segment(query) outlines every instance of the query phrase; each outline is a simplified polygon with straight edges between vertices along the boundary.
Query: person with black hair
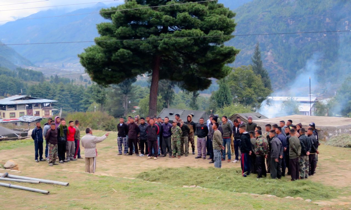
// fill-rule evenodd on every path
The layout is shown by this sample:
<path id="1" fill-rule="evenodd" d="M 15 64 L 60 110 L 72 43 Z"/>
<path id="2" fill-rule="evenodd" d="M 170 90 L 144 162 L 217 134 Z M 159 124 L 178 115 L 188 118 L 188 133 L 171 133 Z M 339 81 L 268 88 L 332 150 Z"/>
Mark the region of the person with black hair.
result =
<path id="1" fill-rule="evenodd" d="M 257 126 L 257 124 L 255 123 L 253 123 L 253 119 L 252 116 L 249 116 L 248 119 L 247 130 L 246 128 L 247 132 L 253 131 L 251 132 L 254 132 Z"/>
<path id="2" fill-rule="evenodd" d="M 129 155 L 133 155 L 133 148 L 134 150 L 136 155 L 139 156 L 138 143 L 138 138 L 140 131 L 140 130 L 137 124 L 135 123 L 133 118 L 130 118 L 130 120 L 128 126 L 128 139 Z"/>
<path id="3" fill-rule="evenodd" d="M 36 126 L 32 131 L 32 132 L 31 136 L 34 141 L 35 151 L 35 162 L 44 161 L 43 156 L 43 129 L 41 127 L 40 121 L 38 121 L 37 123 L 36 121 Z"/>
<path id="4" fill-rule="evenodd" d="M 75 152 L 75 135 L 76 131 L 74 127 L 74 123 L 73 121 L 69 121 L 68 133 L 67 136 L 66 153 L 66 162 L 73 161 L 77 160 L 74 158 Z"/>
<path id="5" fill-rule="evenodd" d="M 246 176 L 250 175 L 250 156 L 252 153 L 252 148 L 249 134 L 246 130 L 246 126 L 247 125 L 243 124 L 241 125 L 239 130 L 241 135 L 241 160 L 242 176 L 244 177 L 248 177 Z"/>
<path id="6" fill-rule="evenodd" d="M 206 140 L 208 133 L 208 128 L 206 124 L 204 122 L 204 118 L 201 117 L 198 124 L 197 123 L 196 129 L 197 141 L 198 155 L 196 158 L 196 159 L 200 159 L 201 158 L 206 159 Z"/>
<path id="7" fill-rule="evenodd" d="M 45 137 L 49 146 L 49 166 L 57 165 L 56 162 L 56 160 L 58 152 L 58 147 L 57 143 L 58 137 L 57 139 L 58 132 L 57 130 L 54 122 L 52 122 L 50 126 L 51 126 L 49 130 L 47 132 Z"/>
<path id="8" fill-rule="evenodd" d="M 241 137 L 239 125 L 240 125 L 238 120 L 236 120 L 238 119 L 234 120 L 233 132 L 234 140 L 235 159 L 233 162 L 233 163 L 237 163 L 239 161 L 240 151 L 241 139 L 240 140 Z"/>
<path id="9" fill-rule="evenodd" d="M 196 124 L 192 121 L 193 117 L 190 113 L 187 117 L 187 122 L 185 124 L 189 127 L 190 131 L 189 136 L 189 141 L 191 145 L 192 149 L 192 154 L 195 155 L 195 143 L 194 139 L 196 132 Z"/>
<path id="10" fill-rule="evenodd" d="M 141 154 L 140 155 L 141 157 L 149 154 L 148 149 L 147 135 L 146 130 L 148 126 L 149 125 L 145 122 L 145 118 L 143 117 L 141 117 L 140 120 L 139 131 L 140 129 L 140 139 L 139 146 Z"/>
<path id="11" fill-rule="evenodd" d="M 119 123 L 117 126 L 118 135 L 117 139 L 118 151 L 118 155 L 122 155 L 122 151 L 124 151 L 124 155 L 127 155 L 128 153 L 128 145 L 127 140 L 128 130 L 128 126 L 125 122 L 124 124 L 124 118 L 120 116 Z"/>
<path id="12" fill-rule="evenodd" d="M 93 136 L 93 133 L 91 128 L 86 128 L 86 135 L 81 138 L 81 143 L 82 145 L 85 149 L 85 172 L 90 173 L 95 173 L 96 169 L 96 165 L 97 151 L 96 144 L 101 142 L 105 140 L 109 135 L 109 133 L 107 133 L 101 137 L 99 137 Z"/>
<path id="13" fill-rule="evenodd" d="M 319 136 L 317 131 L 316 126 L 314 122 L 313 122 L 309 124 L 309 128 L 312 128 L 313 130 L 313 135 L 314 135 L 316 139 L 318 144 L 317 149 L 318 149 L 319 144 L 320 146 L 319 140 Z M 318 151 L 315 155 L 315 158 L 316 166 L 317 168 L 318 158 L 319 152 Z"/>
<path id="14" fill-rule="evenodd" d="M 316 167 L 316 154 L 318 154 L 318 148 L 319 144 L 316 137 L 313 132 L 314 131 L 313 128 L 308 128 L 307 135 L 310 140 L 311 144 L 311 149 L 309 157 L 309 176 L 310 176 L 314 175 Z"/>
<path id="15" fill-rule="evenodd" d="M 43 136 L 45 137 L 48 131 L 51 127 L 51 124 L 53 120 L 51 119 L 53 118 L 48 118 L 48 122 L 44 124 L 43 132 Z M 45 158 L 46 158 L 48 162 L 49 160 L 49 144 L 46 138 L 45 138 L 46 140 L 45 154 Z"/>
<path id="16" fill-rule="evenodd" d="M 275 130 L 276 134 L 277 134 L 277 138 L 281 141 L 283 149 L 283 157 L 281 161 L 282 172 L 282 176 L 286 176 L 285 175 L 287 164 L 286 159 L 286 155 L 288 155 L 289 148 L 288 147 L 287 139 L 285 135 L 282 133 L 286 133 L 284 132 L 282 132 L 282 128 L 281 127 L 277 127 Z"/>
<path id="17" fill-rule="evenodd" d="M 285 132 L 284 132 L 286 127 L 287 127 L 284 120 L 282 120 L 281 122 L 280 120 L 280 125 L 279 126 L 281 129 L 282 134 L 285 136 Z"/>
<path id="18" fill-rule="evenodd" d="M 221 168 L 221 150 L 225 149 L 224 148 L 224 146 L 222 144 L 222 135 L 220 131 L 218 129 L 219 125 L 217 122 L 213 122 L 212 124 L 213 132 L 214 130 L 212 142 L 213 143 L 214 159 L 214 166 L 217 168 Z"/>
<path id="19" fill-rule="evenodd" d="M 311 140 L 305 135 L 306 131 L 304 128 L 301 128 L 300 131 L 300 136 L 299 138 L 301 146 L 301 155 L 299 161 L 299 173 L 300 179 L 307 179 L 309 174 L 309 157 L 311 149 Z"/>
<path id="20" fill-rule="evenodd" d="M 256 165 L 257 175 L 258 173 L 257 178 L 262 178 L 262 176 L 266 176 L 267 173 L 265 165 L 265 158 L 267 158 L 268 150 L 268 141 L 262 135 L 262 131 L 260 130 L 256 130 L 255 132 L 256 142 L 255 149 L 256 161 Z"/>
<path id="21" fill-rule="evenodd" d="M 61 164 L 64 163 L 65 159 L 66 146 L 67 142 L 68 128 L 66 125 L 66 122 L 64 118 L 62 118 L 58 127 L 57 128 L 58 132 L 57 130 L 58 136 L 57 134 L 58 142 L 58 153 L 59 161 Z"/>
<path id="22" fill-rule="evenodd" d="M 74 127 L 76 131 L 75 134 L 75 152 L 74 159 L 83 159 L 81 158 L 80 149 L 80 138 L 81 140 L 80 133 L 80 128 L 79 130 L 80 123 L 77 119 L 74 124 L 75 124 L 75 127 Z"/>
<path id="23" fill-rule="evenodd" d="M 150 122 L 149 126 L 146 129 L 148 145 L 149 154 L 148 159 L 151 159 L 151 156 L 153 156 L 155 161 L 156 160 L 157 160 L 159 148 L 158 150 L 158 144 L 157 140 L 158 136 L 160 130 L 158 125 L 156 125 L 154 119 L 152 118 L 150 118 L 149 122 Z"/>
<path id="24" fill-rule="evenodd" d="M 266 160 L 267 169 L 267 173 L 270 173 L 270 161 L 271 163 L 270 158 L 271 157 L 270 154 L 271 142 L 272 138 L 270 138 L 270 134 L 269 136 L 271 129 L 272 131 L 272 128 L 271 124 L 266 124 L 265 127 L 265 131 L 266 131 L 265 135 L 268 143 L 268 152 Z"/>
<path id="25" fill-rule="evenodd" d="M 226 116 L 223 116 L 222 119 L 222 123 L 223 141 L 223 145 L 225 149 L 221 152 L 223 152 L 222 157 L 222 161 L 225 161 L 226 153 L 228 156 L 228 162 L 232 161 L 231 160 L 231 142 L 232 128 L 230 125 Z"/>
<path id="26" fill-rule="evenodd" d="M 287 175 L 291 175 L 290 172 L 290 168 L 289 159 L 290 161 L 289 154 L 289 139 L 291 136 L 290 130 L 290 126 L 288 127 L 287 128 L 286 126 L 285 131 L 281 131 L 284 132 L 286 137 L 287 143 L 287 149 L 288 150 L 284 151 L 284 158 L 286 165 L 286 166 L 288 169 Z"/>
<path id="27" fill-rule="evenodd" d="M 286 127 L 290 127 L 293 123 L 294 122 L 290 119 L 289 119 L 286 124 Z"/>
<path id="28" fill-rule="evenodd" d="M 181 121 L 180 123 L 180 127 L 182 131 L 181 144 L 180 148 L 181 152 L 181 155 L 185 155 L 186 158 L 189 154 L 189 136 L 190 130 L 188 126 L 183 123 L 185 122 Z"/>
<path id="29" fill-rule="evenodd" d="M 249 134 L 250 135 L 250 139 L 252 150 L 253 151 L 251 155 L 250 156 L 250 167 L 251 173 L 256 174 L 257 170 L 256 165 L 256 156 L 255 152 L 256 148 L 256 140 L 257 140 L 255 136 L 255 131 L 250 131 Z"/>
<path id="30" fill-rule="evenodd" d="M 295 136 L 296 131 L 295 129 L 291 129 L 290 132 L 291 136 L 289 139 L 289 169 L 292 181 L 299 179 L 299 158 L 301 154 L 301 145 L 299 139 Z"/>
<path id="31" fill-rule="evenodd" d="M 258 130 L 262 131 L 262 127 L 258 126 L 257 126 L 255 130 L 255 131 Z"/>
<path id="32" fill-rule="evenodd" d="M 281 171 L 281 161 L 283 158 L 283 148 L 282 143 L 276 135 L 276 134 L 275 130 L 271 130 L 269 134 L 272 139 L 271 144 L 270 152 L 271 156 L 270 161 L 271 161 L 270 166 L 270 174 L 272 179 L 277 179 L 275 178 L 281 179 L 282 174 Z"/>

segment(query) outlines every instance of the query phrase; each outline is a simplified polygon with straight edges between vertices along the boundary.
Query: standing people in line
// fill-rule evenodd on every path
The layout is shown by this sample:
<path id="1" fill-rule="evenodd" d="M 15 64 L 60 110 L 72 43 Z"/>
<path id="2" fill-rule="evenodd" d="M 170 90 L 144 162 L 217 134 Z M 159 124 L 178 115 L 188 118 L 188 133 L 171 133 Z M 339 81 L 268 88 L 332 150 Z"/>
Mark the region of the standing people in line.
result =
<path id="1" fill-rule="evenodd" d="M 299 158 L 301 154 L 301 146 L 300 141 L 296 135 L 296 131 L 295 129 L 291 129 L 290 132 L 291 136 L 289 139 L 289 159 L 290 157 L 289 164 L 289 169 L 291 177 L 291 181 L 295 181 L 295 180 L 299 179 Z"/>
<path id="2" fill-rule="evenodd" d="M 61 122 L 61 120 L 59 116 L 56 116 L 55 119 L 55 124 L 56 128 L 58 128 Z"/>
<path id="3" fill-rule="evenodd" d="M 271 139 L 272 137 L 271 146 L 271 157 L 270 170 L 270 174 L 272 179 L 277 179 L 275 178 L 281 179 L 282 174 L 281 171 L 281 161 L 283 158 L 283 148 L 282 143 L 276 135 L 276 134 L 275 130 L 271 130 L 270 134 L 269 134 Z"/>
<path id="4" fill-rule="evenodd" d="M 251 116 L 249 116 L 248 119 L 247 130 L 246 128 L 247 132 L 254 132 L 256 130 L 257 124 L 252 122 L 254 121 L 253 120 Z"/>
<path id="5" fill-rule="evenodd" d="M 129 155 L 133 155 L 133 148 L 134 150 L 136 155 L 139 156 L 138 143 L 138 138 L 140 131 L 140 130 L 137 124 L 135 123 L 133 118 L 130 118 L 130 122 L 128 126 L 128 139 Z"/>
<path id="6" fill-rule="evenodd" d="M 258 174 L 257 178 L 262 178 L 262 176 L 265 176 L 266 178 L 266 174 L 265 159 L 267 158 L 268 150 L 268 141 L 262 135 L 262 131 L 260 130 L 256 130 L 255 133 L 256 141 L 255 150 L 256 160 L 256 164 L 257 174 Z"/>
<path id="7" fill-rule="evenodd" d="M 172 144 L 173 158 L 177 157 L 178 154 L 178 160 L 181 156 L 181 147 L 180 149 L 181 143 L 182 131 L 180 127 L 179 128 L 178 123 L 176 120 L 172 122 L 172 126 L 171 131 L 172 134 L 171 139 Z"/>
<path id="8" fill-rule="evenodd" d="M 128 154 L 128 145 L 126 135 L 127 137 L 128 131 L 128 126 L 125 122 L 124 124 L 124 118 L 122 117 L 121 116 L 119 122 L 120 122 L 117 126 L 118 135 L 117 139 L 118 151 L 118 155 L 122 155 L 122 151 L 123 151 L 125 156 L 126 155 Z"/>
<path id="9" fill-rule="evenodd" d="M 152 155 L 154 158 L 154 160 L 157 160 L 159 150 L 157 140 L 160 130 L 159 126 L 156 125 L 154 119 L 152 118 L 150 118 L 149 123 L 150 123 L 149 125 L 146 129 L 148 145 L 149 154 L 148 159 L 151 159 Z"/>
<path id="10" fill-rule="evenodd" d="M 68 133 L 67 138 L 67 146 L 66 144 L 67 150 L 66 148 L 67 157 L 66 162 L 73 161 L 77 160 L 75 158 L 74 160 L 75 150 L 75 135 L 76 131 L 74 127 L 74 123 L 73 121 L 69 121 Z"/>
<path id="11" fill-rule="evenodd" d="M 234 121 L 233 131 L 234 141 L 235 158 L 235 160 L 233 162 L 233 163 L 237 163 L 239 160 L 240 147 L 241 143 L 241 138 L 240 140 L 241 135 L 239 129 L 240 129 L 239 126 L 240 125 L 237 119 L 235 120 Z"/>
<path id="12" fill-rule="evenodd" d="M 288 171 L 287 175 L 291 175 L 290 172 L 290 168 L 289 159 L 290 161 L 289 154 L 289 140 L 292 135 L 291 135 L 290 131 L 290 127 L 293 127 L 291 126 L 286 126 L 288 127 L 286 127 L 284 132 L 286 137 L 287 143 L 287 149 L 288 150 L 284 151 L 284 158 L 286 165 L 287 169 L 288 167 Z M 288 125 L 288 123 L 292 120 L 289 120 L 287 124 Z"/>
<path id="13" fill-rule="evenodd" d="M 172 136 L 171 130 L 172 126 L 169 122 L 169 118 L 167 117 L 165 117 L 164 122 L 162 126 L 162 130 L 163 140 L 162 144 L 163 150 L 162 148 L 164 155 L 163 153 L 163 157 L 166 157 L 168 152 L 170 159 L 172 156 L 171 139 L 171 134 Z"/>
<path id="14" fill-rule="evenodd" d="M 149 154 L 148 150 L 147 139 L 146 128 L 147 130 L 148 124 L 144 121 L 146 120 L 142 117 L 140 120 L 139 131 L 140 129 L 140 142 L 139 144 L 141 153 L 140 156 L 148 155 Z"/>
<path id="15" fill-rule="evenodd" d="M 211 164 L 214 163 L 214 153 L 213 144 L 212 140 L 213 142 L 213 137 L 214 133 L 213 124 L 216 122 L 213 119 L 213 117 L 211 117 L 211 122 L 208 127 L 207 144 L 207 150 L 209 154 L 210 157 L 208 158 L 212 161 L 208 162 Z"/>
<path id="16" fill-rule="evenodd" d="M 74 159 L 83 159 L 81 158 L 80 149 L 80 130 L 79 128 L 80 124 L 78 120 L 76 120 L 75 123 L 75 127 L 74 127 L 76 131 L 75 136 L 75 149 L 76 147 L 75 152 Z"/>
<path id="17" fill-rule="evenodd" d="M 101 142 L 105 140 L 109 135 L 109 133 L 107 133 L 101 137 L 99 137 L 93 136 L 93 133 L 91 128 L 87 128 L 86 131 L 86 135 L 82 137 L 81 141 L 82 145 L 85 149 L 85 172 L 90 173 L 95 173 L 96 169 L 96 163 L 97 153 L 96 144 Z"/>
<path id="18" fill-rule="evenodd" d="M 270 154 L 271 146 L 271 142 L 272 138 L 270 138 L 270 132 L 272 129 L 272 128 L 271 124 L 266 124 L 265 127 L 266 134 L 265 134 L 267 139 L 268 145 L 268 152 L 266 160 L 267 169 L 267 173 L 270 173 L 270 166 L 271 158 Z"/>
<path id="19" fill-rule="evenodd" d="M 162 127 L 163 121 L 161 117 L 158 117 L 158 119 L 156 125 L 158 126 L 159 130 L 158 139 L 157 137 L 158 145 L 158 156 L 161 156 L 159 155 L 163 154 L 162 147 Z"/>
<path id="20" fill-rule="evenodd" d="M 277 134 L 277 138 L 281 141 L 283 149 L 283 157 L 281 161 L 282 172 L 282 176 L 285 176 L 285 173 L 287 165 L 285 158 L 289 150 L 288 149 L 288 145 L 286 136 L 284 135 L 281 129 L 281 127 L 277 127 L 275 130 L 276 134 Z"/>
<path id="21" fill-rule="evenodd" d="M 49 153 L 48 155 L 49 147 L 48 149 L 49 144 L 46 138 L 46 135 L 49 129 L 51 128 L 52 118 L 49 118 L 47 123 L 44 125 L 43 132 L 43 136 L 45 137 L 46 141 L 45 156 L 46 160 L 49 161 Z"/>
<path id="22" fill-rule="evenodd" d="M 35 162 L 44 161 L 43 156 L 43 130 L 42 130 L 40 122 L 36 122 L 36 126 L 32 131 L 32 132 L 31 136 L 34 141 L 35 151 Z"/>
<path id="23" fill-rule="evenodd" d="M 284 132 L 286 127 L 288 126 L 285 125 L 285 121 L 281 120 L 283 121 L 280 121 L 280 125 L 279 126 L 281 129 L 282 134 L 285 136 L 285 132 Z"/>
<path id="24" fill-rule="evenodd" d="M 57 129 L 58 129 L 58 151 L 59 161 L 61 164 L 64 163 L 65 159 L 66 146 L 67 142 L 68 128 L 66 125 L 66 123 L 65 119 L 62 118 L 60 122 L 60 124 Z"/>
<path id="25" fill-rule="evenodd" d="M 192 117 L 193 118 L 191 114 L 187 116 L 187 120 L 186 124 L 189 128 L 190 130 L 189 137 L 189 141 L 191 144 L 192 150 L 192 154 L 195 155 L 195 143 L 194 139 L 196 131 L 196 124 L 192 121 Z"/>
<path id="26" fill-rule="evenodd" d="M 311 149 L 309 157 L 309 176 L 310 176 L 314 175 L 316 167 L 316 154 L 318 154 L 318 144 L 319 144 L 316 137 L 313 133 L 313 128 L 308 128 L 307 135 L 310 140 L 311 144 Z"/>
<path id="27" fill-rule="evenodd" d="M 206 124 L 204 124 L 204 118 L 201 117 L 199 121 L 199 122 L 196 127 L 197 140 L 198 156 L 195 158 L 197 159 L 201 158 L 206 159 L 206 138 L 208 134 L 208 128 Z"/>
<path id="28" fill-rule="evenodd" d="M 250 136 L 248 132 L 246 130 L 246 126 L 245 124 L 241 124 L 240 126 L 240 130 L 241 138 L 240 136 L 241 142 L 241 160 L 242 176 L 244 177 L 248 177 L 246 176 L 250 175 L 250 159 L 249 157 L 252 153 L 252 149 L 251 145 Z"/>
<path id="29" fill-rule="evenodd" d="M 213 122 L 212 124 L 212 128 L 214 132 L 213 133 L 213 139 L 212 139 L 214 155 L 214 161 L 211 161 L 215 163 L 214 164 L 215 168 L 221 168 L 221 150 L 224 150 L 224 146 L 222 144 L 222 135 L 220 131 L 218 130 L 218 126 L 219 126 L 217 122 Z"/>
<path id="30" fill-rule="evenodd" d="M 52 122 L 50 126 L 50 128 L 47 132 L 45 136 L 46 140 L 49 145 L 49 166 L 57 165 L 59 164 L 55 164 L 58 153 L 58 144 L 57 146 L 58 140 L 58 131 L 54 122 Z"/>
<path id="31" fill-rule="evenodd" d="M 299 171 L 300 179 L 307 179 L 309 174 L 309 157 L 311 149 L 311 142 L 309 138 L 305 135 L 305 131 L 306 132 L 304 128 L 301 128 L 300 131 L 300 136 L 299 138 L 301 146 L 301 155 L 299 161 Z"/>
<path id="32" fill-rule="evenodd" d="M 183 124 L 185 123 L 182 120 L 180 124 L 182 132 L 181 143 L 180 149 L 181 151 L 181 155 L 185 155 L 186 158 L 189 154 L 189 136 L 190 130 L 188 126 Z"/>
<path id="33" fill-rule="evenodd" d="M 257 141 L 254 130 L 249 132 L 250 137 L 251 147 L 253 152 L 252 153 L 250 156 L 250 169 L 252 174 L 256 174 L 257 173 L 256 162 L 256 153 L 255 155 L 256 147 L 256 139 Z"/>
<path id="34" fill-rule="evenodd" d="M 222 122 L 223 140 L 223 146 L 226 148 L 223 150 L 222 161 L 225 161 L 226 155 L 227 153 L 228 158 L 228 162 L 232 161 L 231 160 L 231 142 L 232 128 L 228 120 L 227 116 L 223 116 L 222 118 Z"/>
<path id="35" fill-rule="evenodd" d="M 293 121 L 290 119 L 289 119 L 286 124 L 286 127 L 290 128 L 288 127 L 292 126 Z"/>
<path id="36" fill-rule="evenodd" d="M 319 136 L 317 131 L 316 126 L 314 122 L 313 122 L 309 124 L 309 128 L 312 128 L 313 130 L 313 134 L 316 138 L 318 144 L 317 148 L 317 152 L 318 151 L 318 146 L 320 145 L 319 140 Z M 318 158 L 319 152 L 316 153 L 315 156 L 315 162 L 317 168 Z"/>

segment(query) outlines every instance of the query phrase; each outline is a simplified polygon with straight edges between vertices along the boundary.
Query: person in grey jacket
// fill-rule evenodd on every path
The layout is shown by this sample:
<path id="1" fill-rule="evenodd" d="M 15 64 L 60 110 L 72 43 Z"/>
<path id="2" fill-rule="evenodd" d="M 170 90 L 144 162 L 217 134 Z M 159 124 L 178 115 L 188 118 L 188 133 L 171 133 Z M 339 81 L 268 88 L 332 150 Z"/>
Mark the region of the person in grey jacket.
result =
<path id="1" fill-rule="evenodd" d="M 282 174 L 281 169 L 281 160 L 283 156 L 283 147 L 281 142 L 277 136 L 275 130 L 271 130 L 269 134 L 272 139 L 271 144 L 271 159 L 270 170 L 271 178 L 273 179 L 277 179 L 275 178 L 281 179 Z"/>
<path id="2" fill-rule="evenodd" d="M 90 173 L 95 173 L 96 169 L 96 161 L 97 153 L 96 144 L 101 142 L 105 140 L 109 135 L 109 133 L 107 133 L 101 137 L 97 137 L 92 135 L 93 133 L 91 128 L 86 128 L 86 135 L 81 138 L 81 143 L 82 145 L 85 149 L 85 172 Z"/>
<path id="3" fill-rule="evenodd" d="M 49 147 L 48 149 L 49 144 L 47 138 L 46 140 L 46 135 L 49 129 L 51 128 L 52 118 L 49 118 L 47 123 L 44 125 L 43 132 L 43 136 L 45 137 L 46 143 L 45 153 L 45 157 L 49 162 Z"/>
<path id="4" fill-rule="evenodd" d="M 146 131 L 148 126 L 148 124 L 146 123 L 144 118 L 142 117 L 140 120 L 139 131 L 140 129 L 140 138 L 139 147 L 141 152 L 140 156 L 148 155 L 149 154 L 148 150 L 147 135 Z"/>

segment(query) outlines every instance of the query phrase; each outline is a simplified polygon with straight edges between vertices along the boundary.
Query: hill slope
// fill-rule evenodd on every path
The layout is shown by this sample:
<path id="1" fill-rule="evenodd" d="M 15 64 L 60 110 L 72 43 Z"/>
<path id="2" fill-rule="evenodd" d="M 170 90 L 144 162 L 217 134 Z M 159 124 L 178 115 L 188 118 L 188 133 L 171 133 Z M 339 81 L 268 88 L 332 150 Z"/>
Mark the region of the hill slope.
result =
<path id="1" fill-rule="evenodd" d="M 269 71 L 273 85 L 277 89 L 283 87 L 286 83 L 296 78 L 298 72 L 305 73 L 310 70 L 307 68 L 303 69 L 307 61 L 317 55 L 316 63 L 318 66 L 314 76 L 318 78 L 319 82 L 337 82 L 343 80 L 344 76 L 351 73 L 351 33 L 312 33 L 298 34 L 247 36 L 238 36 L 228 43 L 242 50 L 235 61 L 235 66 L 250 64 L 255 44 L 260 43 L 265 65 Z M 351 30 L 351 2 L 343 0 L 326 0 L 314 1 L 292 0 L 255 0 L 242 6 L 235 10 L 237 14 L 236 19 L 237 23 L 236 34 L 284 33 L 324 31 Z"/>
<path id="2" fill-rule="evenodd" d="M 6 68 L 14 70 L 17 66 L 33 66 L 33 64 L 28 60 L 20 55 L 13 49 L 7 46 L 0 42 L 0 67 L 6 67 Z"/>

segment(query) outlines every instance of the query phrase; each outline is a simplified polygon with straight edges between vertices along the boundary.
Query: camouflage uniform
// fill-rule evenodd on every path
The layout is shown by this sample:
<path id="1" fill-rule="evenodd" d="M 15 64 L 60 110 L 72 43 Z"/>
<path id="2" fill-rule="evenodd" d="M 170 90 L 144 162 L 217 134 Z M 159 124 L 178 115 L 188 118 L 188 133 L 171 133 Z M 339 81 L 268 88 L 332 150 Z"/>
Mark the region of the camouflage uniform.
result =
<path id="1" fill-rule="evenodd" d="M 299 175 L 300 175 L 300 179 L 306 179 L 308 178 L 309 170 L 309 156 L 301 156 L 299 159 L 299 167 L 300 165 L 299 170 L 300 170 Z"/>
<path id="2" fill-rule="evenodd" d="M 196 126 L 194 122 L 192 120 L 192 115 L 188 115 L 187 118 L 188 119 L 188 117 L 190 117 L 190 121 L 187 120 L 186 123 L 185 124 L 189 127 L 190 131 L 188 138 L 188 140 L 191 144 L 193 156 L 195 153 L 195 145 L 194 138 Z"/>
<path id="3" fill-rule="evenodd" d="M 56 144 L 49 144 L 49 165 L 50 163 L 55 164 L 56 159 L 58 154 L 58 145 Z"/>
<path id="4" fill-rule="evenodd" d="M 180 127 L 178 126 L 174 127 L 172 126 L 171 130 L 172 134 L 171 138 L 172 146 L 173 156 L 176 156 L 177 152 L 179 157 L 181 154 L 181 143 L 182 131 Z"/>
<path id="5" fill-rule="evenodd" d="M 258 176 L 258 178 L 261 178 L 262 176 L 266 176 L 267 173 L 265 165 L 265 157 L 268 153 L 269 149 L 268 140 L 261 135 L 257 138 L 255 147 L 256 161 L 256 169 Z"/>

